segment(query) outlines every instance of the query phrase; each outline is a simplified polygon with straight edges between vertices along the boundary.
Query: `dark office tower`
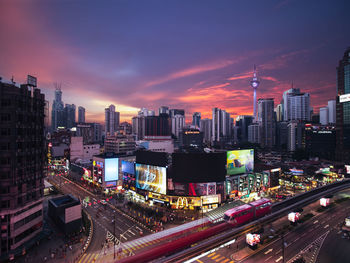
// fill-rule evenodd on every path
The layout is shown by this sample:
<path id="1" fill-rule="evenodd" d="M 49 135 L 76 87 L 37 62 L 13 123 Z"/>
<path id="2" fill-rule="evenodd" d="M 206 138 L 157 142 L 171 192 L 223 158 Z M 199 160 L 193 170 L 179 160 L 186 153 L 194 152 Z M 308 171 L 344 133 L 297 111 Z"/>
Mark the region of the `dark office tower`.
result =
<path id="1" fill-rule="evenodd" d="M 45 96 L 34 85 L 24 84 L 19 87 L 11 83 L 5 83 L 0 80 L 0 113 L 1 117 L 0 122 L 0 223 L 1 227 L 0 246 L 0 262 L 7 262 L 8 256 L 16 251 L 21 250 L 21 246 L 26 244 L 42 232 L 43 218 L 43 201 L 44 179 L 45 153 L 44 120 Z"/>
<path id="2" fill-rule="evenodd" d="M 180 115 L 185 116 L 185 112 L 184 109 L 171 109 L 170 108 L 169 113 L 170 118 L 171 118 L 176 115 Z"/>
<path id="3" fill-rule="evenodd" d="M 52 105 L 51 119 L 51 123 L 52 131 L 54 131 L 59 127 L 65 127 L 66 123 L 65 124 L 64 111 L 64 105 L 62 101 L 62 95 L 61 86 L 57 84 L 55 84 L 55 98 Z"/>
<path id="4" fill-rule="evenodd" d="M 345 52 L 343 58 L 339 62 L 337 69 L 337 88 L 336 111 L 336 136 L 337 146 L 336 151 L 337 159 L 347 162 L 350 161 L 350 101 L 349 97 L 350 89 L 350 47 L 348 47 Z"/>
<path id="5" fill-rule="evenodd" d="M 66 104 L 65 109 L 64 107 L 65 119 L 66 123 L 65 127 L 69 129 L 75 126 L 76 120 L 75 115 L 76 117 L 76 106 L 73 104 Z"/>
<path id="6" fill-rule="evenodd" d="M 266 99 L 259 99 L 258 102 L 258 121 L 260 128 L 260 143 L 262 147 L 271 148 L 275 145 L 275 130 L 274 109 L 274 99 L 272 98 L 268 98 Z"/>
<path id="7" fill-rule="evenodd" d="M 237 132 L 237 139 L 239 143 L 243 143 L 248 141 L 248 126 L 251 125 L 254 119 L 254 116 L 248 115 L 240 115 L 236 117 L 236 119 L 235 126 L 239 128 Z"/>
<path id="8" fill-rule="evenodd" d="M 161 106 L 159 109 L 159 115 L 162 114 L 169 114 L 169 107 L 165 106 Z"/>
<path id="9" fill-rule="evenodd" d="M 200 128 L 201 113 L 200 112 L 196 112 L 193 114 L 192 125 L 199 128 Z"/>
<path id="10" fill-rule="evenodd" d="M 225 111 L 218 108 L 213 108 L 212 111 L 212 143 L 214 144 L 223 143 L 227 142 L 231 134 L 230 125 L 230 114 Z"/>
<path id="11" fill-rule="evenodd" d="M 78 109 L 78 122 L 80 123 L 84 123 L 85 121 L 85 108 L 81 106 L 79 106 Z"/>
<path id="12" fill-rule="evenodd" d="M 170 139 L 171 137 L 171 130 L 170 119 L 168 115 L 169 114 L 160 114 L 160 116 L 149 116 L 145 117 L 145 134 L 144 138 L 149 140 L 166 139 Z"/>

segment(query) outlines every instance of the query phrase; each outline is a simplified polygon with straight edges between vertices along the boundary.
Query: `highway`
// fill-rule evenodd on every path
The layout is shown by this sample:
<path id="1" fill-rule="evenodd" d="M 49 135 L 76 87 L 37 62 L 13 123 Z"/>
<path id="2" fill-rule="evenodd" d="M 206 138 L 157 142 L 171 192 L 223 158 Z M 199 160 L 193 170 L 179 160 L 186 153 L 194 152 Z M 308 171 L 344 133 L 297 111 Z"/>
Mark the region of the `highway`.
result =
<path id="1" fill-rule="evenodd" d="M 136 239 L 140 237 L 140 231 L 143 231 L 142 235 L 147 235 L 151 233 L 147 228 L 128 217 L 121 212 L 114 209 L 109 205 L 104 205 L 98 202 L 102 200 L 95 195 L 64 177 L 59 175 L 49 175 L 48 179 L 53 184 L 57 186 L 63 193 L 72 195 L 83 200 L 89 198 L 91 206 L 89 204 L 83 205 L 83 208 L 92 218 L 94 226 L 94 232 L 92 241 L 86 252 L 82 257 L 79 263 L 95 262 L 102 258 L 109 247 L 112 247 L 112 243 L 114 238 L 116 239 L 116 243 L 118 246 L 120 239 L 122 243 Z M 106 239 L 111 242 L 109 244 L 105 243 Z M 114 225 L 113 221 L 115 216 L 116 221 Z"/>
<path id="2" fill-rule="evenodd" d="M 331 262 L 350 262 L 350 255 L 347 253 L 350 240 L 342 238 L 340 227 L 344 220 L 350 213 L 350 199 L 327 209 L 323 212 L 316 212 L 319 207 L 319 201 L 311 204 L 304 208 L 303 214 L 311 213 L 315 215 L 307 221 L 294 227 L 290 227 L 290 231 L 286 229 L 290 224 L 285 217 L 275 221 L 271 224 L 264 227 L 265 230 L 261 237 L 276 236 L 278 237 L 266 245 L 260 244 L 256 250 L 251 249 L 245 242 L 245 235 L 240 236 L 230 247 L 221 248 L 195 260 L 192 262 L 207 263 L 215 262 L 224 263 L 242 262 L 249 263 L 259 262 L 270 263 L 281 263 L 285 262 L 289 263 L 301 256 L 308 262 L 320 262 L 324 263 Z M 344 196 L 350 196 L 350 190 L 336 193 L 337 199 Z M 283 235 L 283 242 L 280 234 L 276 235 L 276 230 L 282 228 L 284 225 L 286 231 Z"/>

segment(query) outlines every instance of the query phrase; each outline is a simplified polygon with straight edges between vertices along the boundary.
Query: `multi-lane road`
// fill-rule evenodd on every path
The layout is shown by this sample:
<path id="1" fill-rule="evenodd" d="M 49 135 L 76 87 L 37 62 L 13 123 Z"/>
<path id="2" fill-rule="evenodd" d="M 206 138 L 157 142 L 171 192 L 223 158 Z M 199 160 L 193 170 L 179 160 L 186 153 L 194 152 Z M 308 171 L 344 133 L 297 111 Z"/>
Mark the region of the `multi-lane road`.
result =
<path id="1" fill-rule="evenodd" d="M 105 205 L 101 203 L 101 199 L 97 196 L 64 177 L 59 175 L 50 175 L 48 179 L 52 183 L 58 187 L 64 194 L 71 194 L 81 200 L 89 199 L 89 201 L 83 208 L 92 218 L 94 226 L 94 230 L 92 242 L 86 252 L 78 263 L 85 263 L 99 261 L 103 256 L 108 247 L 111 247 L 114 240 L 115 239 L 117 246 L 121 241 L 122 243 L 139 238 L 141 236 L 150 234 L 151 232 L 141 224 L 119 211 L 115 209 L 110 205 Z M 106 239 L 111 242 L 106 243 Z"/>
<path id="2" fill-rule="evenodd" d="M 310 213 L 315 214 L 311 219 L 288 230 L 283 235 L 283 240 L 280 234 L 272 241 L 266 245 L 260 244 L 256 250 L 249 248 L 245 242 L 245 235 L 238 237 L 234 244 L 229 247 L 224 247 L 197 259 L 193 262 L 206 263 L 216 262 L 223 263 L 229 263 L 238 262 L 253 263 L 257 262 L 268 263 L 281 263 L 285 262 L 290 263 L 302 256 L 308 262 L 320 262 L 324 263 L 331 262 L 350 262 L 350 255 L 349 250 L 350 240 L 344 239 L 340 227 L 346 217 L 350 215 L 350 200 L 335 205 L 331 208 L 327 209 L 323 212 L 316 212 L 320 202 L 316 202 L 304 208 L 303 214 Z M 284 226 L 288 226 L 289 223 L 285 217 L 278 220 L 271 225 L 265 226 L 265 230 L 263 235 L 272 237 L 276 231 L 274 230 Z M 337 198 L 346 196 L 350 196 L 350 191 L 346 190 L 335 195 Z"/>

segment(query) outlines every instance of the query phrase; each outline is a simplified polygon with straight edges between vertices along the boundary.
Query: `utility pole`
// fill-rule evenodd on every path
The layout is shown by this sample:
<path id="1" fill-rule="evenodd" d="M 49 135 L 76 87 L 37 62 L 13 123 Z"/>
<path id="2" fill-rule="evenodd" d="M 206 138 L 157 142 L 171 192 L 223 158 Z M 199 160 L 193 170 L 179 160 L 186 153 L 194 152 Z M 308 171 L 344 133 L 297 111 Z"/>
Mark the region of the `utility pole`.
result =
<path id="1" fill-rule="evenodd" d="M 115 211 L 114 212 L 114 260 L 116 256 L 115 247 L 116 243 L 115 245 L 116 242 L 115 233 L 116 228 L 116 224 Z"/>

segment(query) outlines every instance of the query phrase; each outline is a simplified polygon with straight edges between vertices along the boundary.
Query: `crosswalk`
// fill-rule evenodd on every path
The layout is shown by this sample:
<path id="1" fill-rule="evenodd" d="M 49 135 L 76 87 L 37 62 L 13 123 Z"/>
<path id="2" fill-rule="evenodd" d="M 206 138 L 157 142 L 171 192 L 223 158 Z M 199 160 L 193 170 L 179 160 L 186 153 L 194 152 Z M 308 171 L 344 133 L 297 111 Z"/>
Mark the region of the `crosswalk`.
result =
<path id="1" fill-rule="evenodd" d="M 214 252 L 210 254 L 206 257 L 212 260 L 213 262 L 224 263 L 234 263 L 234 261 L 229 258 L 227 258 L 227 257 L 220 254 L 216 252 Z M 196 261 L 200 262 L 199 260 Z"/>
<path id="2" fill-rule="evenodd" d="M 96 262 L 97 259 L 99 255 L 99 253 L 85 253 L 80 259 L 78 262 L 79 263 L 92 263 Z"/>

